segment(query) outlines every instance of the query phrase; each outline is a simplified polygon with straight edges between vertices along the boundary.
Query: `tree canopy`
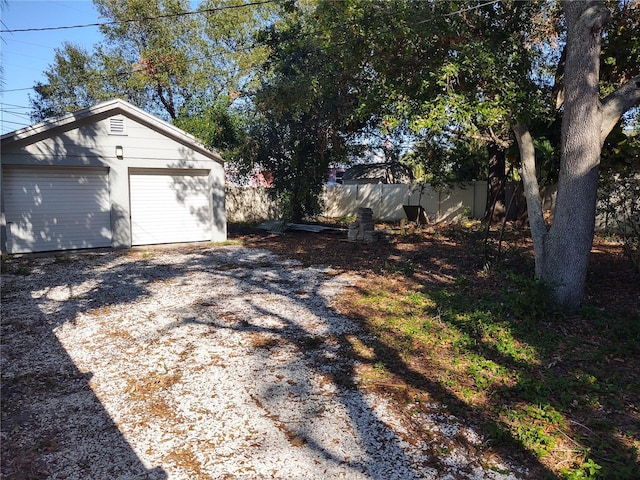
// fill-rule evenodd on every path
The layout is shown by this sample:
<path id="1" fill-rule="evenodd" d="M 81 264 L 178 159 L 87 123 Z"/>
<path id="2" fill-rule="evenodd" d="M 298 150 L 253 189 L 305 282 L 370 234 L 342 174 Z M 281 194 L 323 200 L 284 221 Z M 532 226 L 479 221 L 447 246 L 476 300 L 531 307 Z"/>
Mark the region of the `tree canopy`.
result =
<path id="1" fill-rule="evenodd" d="M 47 81 L 35 85 L 35 96 L 31 98 L 33 120 L 44 120 L 115 97 L 120 97 L 166 120 L 179 121 L 183 127 L 202 137 L 206 144 L 213 147 L 211 133 L 203 132 L 203 125 L 209 124 L 216 131 L 226 130 L 221 143 L 229 142 L 229 126 L 236 123 L 237 115 L 231 111 L 221 115 L 257 81 L 258 66 L 266 60 L 267 50 L 253 40 L 256 33 L 271 21 L 274 4 L 266 1 L 246 2 L 242 0 L 204 0 L 192 11 L 190 0 L 93 0 L 104 22 L 100 28 L 104 40 L 91 51 L 85 51 L 69 43 L 57 50 L 54 62 L 45 73 Z M 216 118 L 223 123 L 211 124 Z"/>

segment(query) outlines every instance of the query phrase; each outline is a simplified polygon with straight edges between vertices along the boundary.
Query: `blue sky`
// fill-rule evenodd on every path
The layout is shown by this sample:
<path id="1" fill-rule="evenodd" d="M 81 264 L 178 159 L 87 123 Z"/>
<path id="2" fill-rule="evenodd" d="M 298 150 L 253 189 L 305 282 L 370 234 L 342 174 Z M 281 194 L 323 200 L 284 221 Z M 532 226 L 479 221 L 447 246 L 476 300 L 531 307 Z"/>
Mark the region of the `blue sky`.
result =
<path id="1" fill-rule="evenodd" d="M 29 118 L 29 94 L 33 95 L 32 87 L 38 81 L 44 81 L 43 73 L 53 62 L 55 49 L 61 47 L 66 40 L 89 49 L 100 41 L 101 37 L 97 27 L 64 30 L 2 33 L 0 47 L 3 71 L 0 101 L 2 105 L 1 130 L 2 134 L 24 127 L 32 123 Z M 58 1 L 54 0 L 10 0 L 2 7 L 1 18 L 2 22 L 1 30 L 66 26 L 101 22 L 91 0 Z"/>

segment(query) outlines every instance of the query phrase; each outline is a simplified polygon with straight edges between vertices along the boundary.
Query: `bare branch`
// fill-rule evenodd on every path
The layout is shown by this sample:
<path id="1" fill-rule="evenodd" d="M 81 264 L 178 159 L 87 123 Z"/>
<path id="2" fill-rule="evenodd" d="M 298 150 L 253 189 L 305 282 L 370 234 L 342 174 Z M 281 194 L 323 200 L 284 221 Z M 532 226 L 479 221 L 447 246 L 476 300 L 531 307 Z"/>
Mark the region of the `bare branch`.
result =
<path id="1" fill-rule="evenodd" d="M 559 110 L 564 102 L 564 70 L 566 62 L 566 45 L 563 49 L 556 71 L 555 75 L 554 84 L 552 91 L 552 98 L 554 102 L 556 110 Z"/>

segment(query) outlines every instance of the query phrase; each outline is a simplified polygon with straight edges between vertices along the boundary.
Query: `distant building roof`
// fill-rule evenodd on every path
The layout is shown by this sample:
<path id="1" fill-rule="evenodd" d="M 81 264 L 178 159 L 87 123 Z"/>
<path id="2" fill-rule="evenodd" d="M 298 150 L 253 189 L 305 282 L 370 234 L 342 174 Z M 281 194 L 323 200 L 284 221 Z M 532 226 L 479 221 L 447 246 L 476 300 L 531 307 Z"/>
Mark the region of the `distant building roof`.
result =
<path id="1" fill-rule="evenodd" d="M 355 165 L 345 171 L 343 177 L 343 184 L 379 183 L 390 184 L 404 184 L 411 183 L 413 179 L 412 171 L 406 166 L 397 162 L 389 162 L 387 163 L 379 163 Z"/>

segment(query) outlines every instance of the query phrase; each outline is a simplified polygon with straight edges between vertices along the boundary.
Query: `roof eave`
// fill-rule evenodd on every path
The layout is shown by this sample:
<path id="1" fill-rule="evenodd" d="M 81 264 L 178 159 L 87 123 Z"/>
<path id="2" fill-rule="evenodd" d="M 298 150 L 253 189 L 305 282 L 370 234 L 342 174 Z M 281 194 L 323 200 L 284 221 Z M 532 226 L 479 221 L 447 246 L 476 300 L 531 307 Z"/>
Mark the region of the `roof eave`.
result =
<path id="1" fill-rule="evenodd" d="M 129 116 L 175 140 L 185 144 L 202 154 L 223 165 L 224 161 L 218 152 L 209 150 L 193 136 L 174 126 L 121 99 L 112 99 L 75 112 L 69 113 L 59 118 L 40 122 L 2 135 L 0 139 L 3 144 L 16 142 L 27 138 L 45 133 L 50 130 L 61 128 L 81 121 L 88 118 L 111 112 L 123 114 Z"/>

